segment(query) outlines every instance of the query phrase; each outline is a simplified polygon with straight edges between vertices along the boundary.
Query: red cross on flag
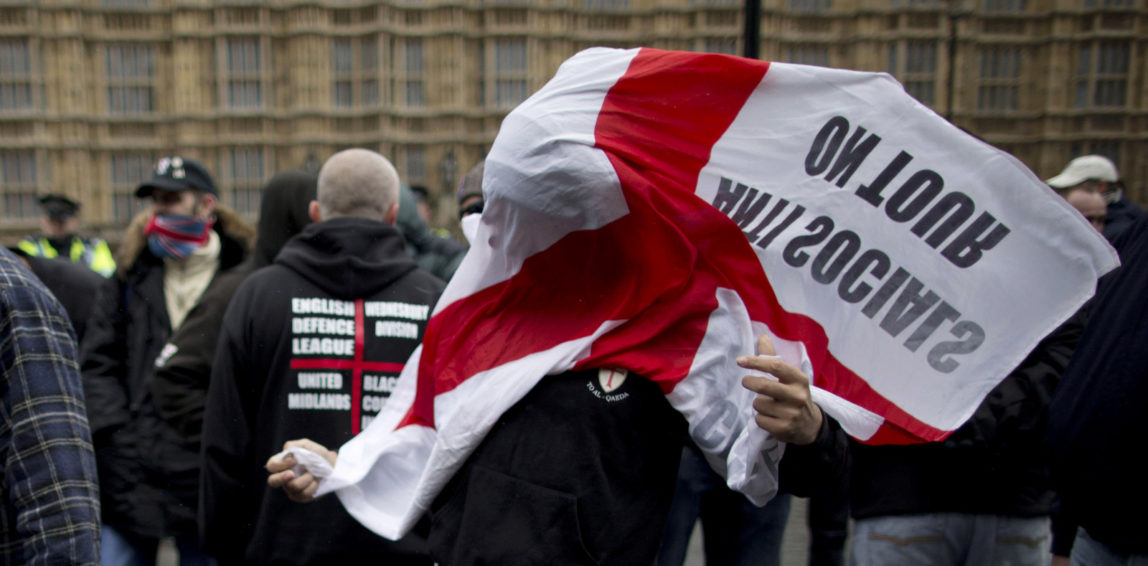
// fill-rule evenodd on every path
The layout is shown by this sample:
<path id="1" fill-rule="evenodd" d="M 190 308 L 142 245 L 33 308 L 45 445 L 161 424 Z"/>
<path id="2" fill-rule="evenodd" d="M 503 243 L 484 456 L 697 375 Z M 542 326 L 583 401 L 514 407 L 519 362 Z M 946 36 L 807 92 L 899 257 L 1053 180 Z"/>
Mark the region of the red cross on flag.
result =
<path id="1" fill-rule="evenodd" d="M 742 388 L 735 357 L 752 352 L 756 335 L 772 334 L 780 355 L 814 376 L 816 401 L 856 438 L 875 444 L 940 440 L 966 420 L 986 394 L 1046 335 L 1090 297 L 1097 277 L 1117 265 L 1116 255 L 1086 221 L 1018 161 L 957 129 L 911 98 L 887 75 L 754 61 L 736 57 L 643 49 L 590 49 L 565 62 L 551 81 L 507 117 L 485 164 L 486 205 L 469 254 L 436 307 L 422 345 L 405 367 L 396 392 L 372 426 L 340 449 L 338 465 L 320 492 L 336 491 L 349 511 L 371 529 L 393 539 L 407 531 L 498 418 L 544 376 L 572 369 L 621 368 L 657 382 L 689 423 L 690 433 L 728 484 L 761 504 L 776 492 L 776 463 L 784 448 L 753 424 L 752 394 Z"/>

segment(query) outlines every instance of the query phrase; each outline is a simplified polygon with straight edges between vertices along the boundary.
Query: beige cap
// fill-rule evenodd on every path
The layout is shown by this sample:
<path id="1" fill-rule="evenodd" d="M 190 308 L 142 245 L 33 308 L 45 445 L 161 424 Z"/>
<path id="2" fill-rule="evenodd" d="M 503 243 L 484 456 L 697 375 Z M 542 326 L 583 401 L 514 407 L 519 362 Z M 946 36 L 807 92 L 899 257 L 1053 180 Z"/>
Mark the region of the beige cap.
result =
<path id="1" fill-rule="evenodd" d="M 1087 155 L 1072 159 L 1060 174 L 1044 181 L 1055 189 L 1062 189 L 1072 187 L 1089 180 L 1099 180 L 1109 182 L 1116 182 L 1119 178 L 1116 168 L 1112 161 L 1105 157 L 1098 155 Z"/>

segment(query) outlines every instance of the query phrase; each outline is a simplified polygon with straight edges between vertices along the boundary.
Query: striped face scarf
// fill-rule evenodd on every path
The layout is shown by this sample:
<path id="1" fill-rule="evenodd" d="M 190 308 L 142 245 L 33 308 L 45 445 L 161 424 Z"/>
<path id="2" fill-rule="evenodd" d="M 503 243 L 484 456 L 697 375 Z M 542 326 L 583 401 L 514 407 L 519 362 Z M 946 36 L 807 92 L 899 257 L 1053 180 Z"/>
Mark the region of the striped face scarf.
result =
<path id="1" fill-rule="evenodd" d="M 195 249 L 207 242 L 212 223 L 192 216 L 182 215 L 163 215 L 152 217 L 145 228 L 144 232 L 148 239 L 149 250 L 158 257 L 182 260 L 192 253 Z"/>

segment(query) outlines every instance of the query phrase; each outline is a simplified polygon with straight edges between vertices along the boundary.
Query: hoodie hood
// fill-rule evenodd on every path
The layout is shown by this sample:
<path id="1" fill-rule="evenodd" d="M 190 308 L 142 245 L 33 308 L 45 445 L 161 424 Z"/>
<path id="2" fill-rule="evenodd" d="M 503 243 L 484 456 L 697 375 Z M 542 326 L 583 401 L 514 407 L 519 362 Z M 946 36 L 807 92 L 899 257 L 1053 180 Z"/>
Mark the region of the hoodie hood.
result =
<path id="1" fill-rule="evenodd" d="M 284 245 L 274 262 L 290 269 L 335 298 L 347 300 L 373 295 L 400 277 L 417 268 L 416 262 L 405 253 L 403 237 L 395 227 L 385 223 L 361 218 L 342 217 L 311 224 Z"/>
<path id="2" fill-rule="evenodd" d="M 400 203 L 396 225 L 406 241 L 406 251 L 417 263 L 419 267 L 445 281 L 449 280 L 460 264 L 467 248 L 452 239 L 434 234 L 429 226 L 422 220 L 417 211 L 417 201 L 407 185 L 400 185 Z"/>
<path id="3" fill-rule="evenodd" d="M 302 231 L 304 227 L 310 224 L 309 205 L 316 197 L 317 177 L 314 175 L 300 171 L 286 171 L 273 176 L 261 194 L 261 207 L 258 225 L 258 236 L 251 260 L 254 269 L 271 264 L 280 250 L 289 239 Z"/>
<path id="4" fill-rule="evenodd" d="M 430 228 L 418 214 L 417 201 L 413 193 L 406 184 L 400 184 L 400 204 L 396 224 L 411 248 L 411 253 L 416 256 L 424 251 L 435 237 Z"/>

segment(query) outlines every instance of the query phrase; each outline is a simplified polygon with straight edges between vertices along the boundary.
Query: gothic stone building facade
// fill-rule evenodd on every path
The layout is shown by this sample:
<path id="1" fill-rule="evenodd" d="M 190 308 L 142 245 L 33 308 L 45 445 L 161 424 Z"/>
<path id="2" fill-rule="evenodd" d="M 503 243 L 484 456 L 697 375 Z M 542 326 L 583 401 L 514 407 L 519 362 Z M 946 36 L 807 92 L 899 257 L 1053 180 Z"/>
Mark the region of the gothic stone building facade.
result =
<path id="1" fill-rule="evenodd" d="M 83 201 L 86 225 L 112 238 L 142 206 L 131 194 L 158 156 L 175 153 L 202 159 L 216 175 L 224 203 L 252 216 L 258 211 L 260 186 L 276 171 L 316 165 L 336 150 L 352 146 L 371 147 L 392 158 L 405 182 L 428 186 L 442 225 L 451 221 L 453 184 L 488 149 L 506 112 L 547 81 L 564 59 L 583 48 L 602 44 L 742 54 L 744 2 L 735 0 L 0 0 L 0 212 L 5 242 L 36 229 L 36 195 L 62 193 Z M 917 99 L 972 133 L 1016 155 L 1041 177 L 1052 176 L 1071 156 L 1102 153 L 1117 161 L 1134 200 L 1148 202 L 1148 0 L 762 0 L 760 52 L 762 59 L 892 73 Z"/>

